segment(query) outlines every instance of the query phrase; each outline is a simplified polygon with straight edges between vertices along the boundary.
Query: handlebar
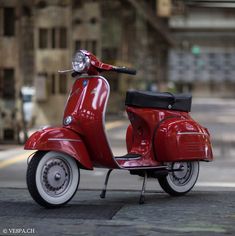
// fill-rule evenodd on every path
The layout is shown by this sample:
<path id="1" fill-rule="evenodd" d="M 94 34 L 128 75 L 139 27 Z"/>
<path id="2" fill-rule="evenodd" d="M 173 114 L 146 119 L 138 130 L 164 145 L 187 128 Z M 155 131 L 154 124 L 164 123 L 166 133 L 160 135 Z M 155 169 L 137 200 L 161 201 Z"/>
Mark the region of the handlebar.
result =
<path id="1" fill-rule="evenodd" d="M 85 50 L 80 50 L 75 56 L 73 60 L 74 60 L 72 64 L 73 66 L 74 72 L 72 72 L 72 76 L 74 77 L 82 73 L 86 73 L 90 75 L 96 75 L 100 73 L 101 72 L 108 71 L 112 71 L 120 73 L 123 73 L 131 75 L 136 75 L 136 73 L 137 73 L 135 69 L 133 69 L 125 67 L 115 66 L 108 64 L 104 63 L 98 59 L 97 58 L 96 56 L 89 52 Z M 79 62 L 82 66 L 83 65 L 82 69 L 74 67 L 74 63 L 77 64 L 74 62 Z M 63 72 L 67 72 L 71 70 L 65 70 L 67 71 L 63 71 Z M 79 55 L 79 57 L 77 56 L 76 58 L 76 55 Z"/>
<path id="2" fill-rule="evenodd" d="M 132 75 L 136 75 L 137 71 L 134 69 L 123 67 L 118 67 L 114 66 L 110 69 L 109 70 L 109 71 L 113 71 L 115 72 L 128 74 Z M 79 75 L 79 73 L 75 71 L 73 71 L 71 75 L 73 77 L 77 77 L 75 76 Z"/>
<path id="3" fill-rule="evenodd" d="M 121 67 L 113 66 L 111 70 L 111 71 L 115 71 L 115 72 L 128 74 L 132 75 L 136 75 L 137 71 L 134 69 L 129 68 L 125 67 Z"/>

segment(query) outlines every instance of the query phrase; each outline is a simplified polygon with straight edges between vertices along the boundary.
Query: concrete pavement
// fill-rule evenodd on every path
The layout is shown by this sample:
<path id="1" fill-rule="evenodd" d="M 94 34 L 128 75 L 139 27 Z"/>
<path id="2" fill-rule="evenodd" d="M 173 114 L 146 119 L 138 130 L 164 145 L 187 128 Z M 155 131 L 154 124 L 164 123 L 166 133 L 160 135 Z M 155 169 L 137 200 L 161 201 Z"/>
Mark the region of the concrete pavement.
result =
<path id="1" fill-rule="evenodd" d="M 235 110 L 235 102 L 231 100 L 205 101 L 200 99 L 193 104 L 192 116 L 210 130 L 213 139 L 215 160 L 211 163 L 201 163 L 200 173 L 198 181 L 192 192 L 183 197 L 173 198 L 163 193 L 155 179 L 149 179 L 147 187 L 148 193 L 146 197 L 146 204 L 142 206 L 138 205 L 139 193 L 143 179 L 137 176 L 131 176 L 125 171 L 116 171 L 111 174 L 106 200 L 99 199 L 99 191 L 102 187 L 106 171 L 105 169 L 97 169 L 93 172 L 87 171 L 81 171 L 81 180 L 78 192 L 70 203 L 65 207 L 54 210 L 45 210 L 34 203 L 27 190 L 25 182 L 26 158 L 30 153 L 24 151 L 21 146 L 15 149 L 2 147 L 0 154 L 0 235 L 23 235 L 27 234 L 46 235 L 168 235 L 228 235 L 235 235 L 235 181 L 235 173 L 234 169 L 235 161 L 235 128 L 234 124 Z M 128 124 L 127 120 L 111 121 L 108 126 L 108 136 L 115 155 L 122 155 L 126 154 L 125 145 L 125 130 Z"/>
<path id="2" fill-rule="evenodd" d="M 139 191 L 108 191 L 105 199 L 99 199 L 99 192 L 95 191 L 80 190 L 71 202 L 62 208 L 51 210 L 44 209 L 33 202 L 26 189 L 18 189 L 0 188 L 0 235 L 12 235 L 14 230 L 21 230 L 21 232 L 28 230 L 28 234 L 57 236 L 62 235 L 110 235 L 121 236 L 126 235 L 130 236 L 143 235 L 153 236 L 160 235 L 219 235 L 235 235 L 235 192 L 223 191 L 217 192 L 193 191 L 187 195 L 182 197 L 171 197 L 160 191 L 147 193 L 146 198 L 146 202 L 143 206 L 138 204 L 139 195 Z M 27 233 L 20 233 L 19 235 L 24 235 Z"/>

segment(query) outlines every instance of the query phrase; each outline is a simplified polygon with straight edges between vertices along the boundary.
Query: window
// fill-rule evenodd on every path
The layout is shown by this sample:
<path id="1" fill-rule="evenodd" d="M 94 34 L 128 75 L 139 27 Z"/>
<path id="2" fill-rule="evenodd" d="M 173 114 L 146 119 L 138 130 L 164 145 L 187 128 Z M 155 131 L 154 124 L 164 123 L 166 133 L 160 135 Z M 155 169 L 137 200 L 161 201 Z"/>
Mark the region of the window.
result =
<path id="1" fill-rule="evenodd" d="M 80 40 L 76 40 L 75 43 L 75 50 L 84 49 L 89 51 L 93 53 L 94 54 L 98 53 L 97 52 L 97 40 L 86 40 L 82 41 Z"/>
<path id="2" fill-rule="evenodd" d="M 77 18 L 72 22 L 76 25 L 78 25 L 82 24 L 83 21 L 81 20 L 83 19 Z"/>
<path id="3" fill-rule="evenodd" d="M 15 12 L 14 8 L 8 7 L 6 8 L 4 8 L 3 18 L 4 20 L 4 26 L 3 28 L 4 32 L 3 32 L 5 36 L 14 36 L 15 32 Z"/>
<path id="4" fill-rule="evenodd" d="M 39 31 L 39 48 L 42 49 L 48 48 L 48 29 L 42 28 L 40 28 Z"/>
<path id="5" fill-rule="evenodd" d="M 54 72 L 51 76 L 51 83 L 50 90 L 51 94 L 55 94 L 56 92 L 56 80 Z"/>
<path id="6" fill-rule="evenodd" d="M 59 29 L 59 48 L 66 48 L 67 46 L 67 29 L 64 27 L 63 27 Z"/>
<path id="7" fill-rule="evenodd" d="M 15 87 L 14 74 L 14 70 L 12 69 L 4 69 L 3 72 L 3 92 L 2 94 L 3 98 L 8 99 L 14 99 L 15 97 Z"/>
<path id="8" fill-rule="evenodd" d="M 84 44 L 84 49 L 89 51 L 90 47 L 90 42 L 91 41 L 87 40 L 85 42 L 84 40 L 83 46 Z"/>
<path id="9" fill-rule="evenodd" d="M 116 59 L 117 57 L 118 52 L 117 48 L 103 48 L 102 51 L 102 56 L 103 60 L 111 60 L 109 61 Z"/>
<path id="10" fill-rule="evenodd" d="M 50 74 L 48 76 L 49 80 L 50 78 L 49 83 L 49 91 L 50 95 L 62 94 L 66 94 L 67 92 L 67 78 L 65 74 L 60 74 L 58 75 L 54 73 Z"/>
<path id="11" fill-rule="evenodd" d="M 45 28 L 39 28 L 39 47 L 40 49 L 53 48 L 51 49 L 59 48 L 63 49 L 67 47 L 67 30 L 65 27 L 62 27 L 58 28 L 53 28 L 49 29 Z"/>
<path id="12" fill-rule="evenodd" d="M 52 28 L 51 33 L 51 46 L 52 48 L 56 48 L 56 29 L 54 28 Z"/>
<path id="13" fill-rule="evenodd" d="M 81 44 L 81 40 L 76 40 L 75 43 L 75 51 L 82 49 L 81 46 L 82 48 Z"/>
<path id="14" fill-rule="evenodd" d="M 98 20 L 96 19 L 98 18 L 92 17 L 90 20 L 91 25 L 92 24 L 96 24 Z"/>
<path id="15" fill-rule="evenodd" d="M 7 141 L 14 140 L 14 130 L 12 129 L 4 129 L 3 135 L 3 139 Z"/>
<path id="16" fill-rule="evenodd" d="M 67 78 L 65 74 L 60 74 L 59 77 L 59 93 L 62 94 L 66 94 L 67 90 Z"/>
<path id="17" fill-rule="evenodd" d="M 91 43 L 91 50 L 93 54 L 96 54 L 97 52 L 97 41 L 96 40 L 92 40 Z"/>
<path id="18" fill-rule="evenodd" d="M 0 98 L 4 97 L 3 96 L 3 72 L 4 71 L 0 70 Z"/>
<path id="19" fill-rule="evenodd" d="M 48 75 L 45 71 L 45 73 L 38 73 L 35 81 L 35 86 L 36 92 L 35 97 L 37 101 L 41 102 L 46 101 L 48 97 L 47 88 L 47 83 Z"/>
<path id="20" fill-rule="evenodd" d="M 74 0 L 72 2 L 73 9 L 74 8 L 81 8 L 83 4 L 83 2 L 82 1 Z"/>

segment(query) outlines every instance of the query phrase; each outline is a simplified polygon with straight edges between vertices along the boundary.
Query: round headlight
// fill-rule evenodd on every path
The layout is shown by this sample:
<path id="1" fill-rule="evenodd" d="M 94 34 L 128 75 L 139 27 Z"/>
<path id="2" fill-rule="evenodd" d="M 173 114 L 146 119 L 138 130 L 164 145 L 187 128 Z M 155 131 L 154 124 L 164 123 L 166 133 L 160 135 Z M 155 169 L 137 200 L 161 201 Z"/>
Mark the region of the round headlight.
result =
<path id="1" fill-rule="evenodd" d="M 88 56 L 83 53 L 83 52 L 80 51 L 76 53 L 72 61 L 72 66 L 74 71 L 79 72 L 83 72 L 86 68 L 87 70 L 90 64 L 90 60 Z"/>

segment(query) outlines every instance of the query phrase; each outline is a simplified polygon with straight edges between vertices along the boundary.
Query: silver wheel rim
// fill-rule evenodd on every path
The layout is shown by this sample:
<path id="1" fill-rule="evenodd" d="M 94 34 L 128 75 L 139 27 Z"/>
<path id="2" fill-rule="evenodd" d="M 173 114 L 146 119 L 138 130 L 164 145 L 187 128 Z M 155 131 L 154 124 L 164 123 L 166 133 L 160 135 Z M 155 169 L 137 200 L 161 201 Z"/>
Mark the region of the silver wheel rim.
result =
<path id="1" fill-rule="evenodd" d="M 173 191 L 180 193 L 185 193 L 189 191 L 195 184 L 197 180 L 199 173 L 199 162 L 197 161 L 192 161 L 188 162 L 182 162 L 168 163 L 168 165 L 169 169 L 174 170 L 168 174 L 166 178 L 168 184 Z M 173 171 L 175 170 L 181 170 L 179 171 Z"/>
<path id="2" fill-rule="evenodd" d="M 64 160 L 59 158 L 60 157 L 56 157 L 48 160 L 44 165 L 42 169 L 41 179 L 41 183 L 44 190 L 49 196 L 54 197 L 58 197 L 66 193 L 70 185 L 72 176 L 71 169 L 71 165 L 70 167 L 69 163 Z"/>
<path id="3" fill-rule="evenodd" d="M 76 192 L 80 177 L 80 173 L 76 163 L 75 159 L 68 155 L 67 154 L 53 151 L 49 151 L 51 152 L 46 153 L 41 160 L 38 165 L 36 172 L 36 185 L 38 192 L 43 199 L 48 203 L 53 205 L 57 205 L 66 203 L 74 194 Z"/>
<path id="4" fill-rule="evenodd" d="M 171 167 L 169 168 L 174 169 L 179 169 L 179 171 L 174 171 L 169 173 L 169 176 L 172 182 L 177 186 L 183 186 L 187 184 L 190 180 L 192 176 L 193 173 L 192 164 L 191 162 L 178 162 L 170 164 Z"/>

